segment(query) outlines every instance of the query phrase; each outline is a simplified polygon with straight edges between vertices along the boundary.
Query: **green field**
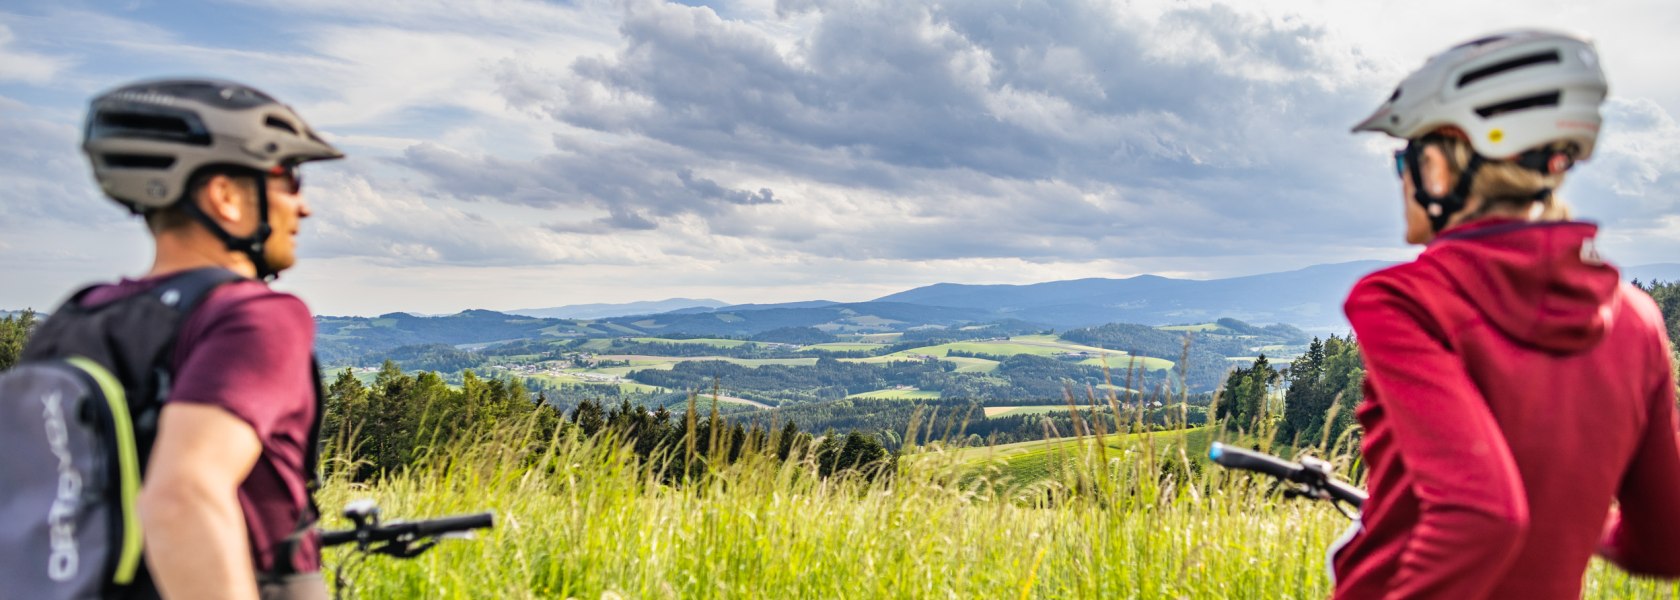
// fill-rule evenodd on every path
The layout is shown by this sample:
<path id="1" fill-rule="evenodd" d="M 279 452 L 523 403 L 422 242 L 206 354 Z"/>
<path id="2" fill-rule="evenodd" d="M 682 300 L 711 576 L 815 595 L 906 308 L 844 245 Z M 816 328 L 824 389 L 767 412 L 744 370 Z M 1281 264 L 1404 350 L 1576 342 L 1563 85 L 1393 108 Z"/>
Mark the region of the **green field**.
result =
<path id="1" fill-rule="evenodd" d="M 1077 462 L 1087 458 L 1086 454 L 1096 447 L 1097 437 L 1072 437 L 960 450 L 959 456 L 974 465 L 990 464 L 995 470 L 995 477 L 1012 485 L 1028 485 L 1042 480 L 1059 478 L 1065 469 L 1078 467 Z M 1157 463 L 1165 457 L 1191 470 L 1190 462 L 1202 463 L 1208 449 L 1215 438 L 1215 432 L 1210 426 L 1184 430 L 1125 435 L 1108 435 L 1101 440 L 1105 451 L 1118 454 L 1141 453 L 1155 453 Z"/>
<path id="2" fill-rule="evenodd" d="M 914 400 L 937 399 L 941 396 L 939 391 L 926 391 L 914 389 L 907 390 L 895 389 L 885 389 L 851 395 L 847 398 L 857 398 L 891 400 Z"/>
<path id="3" fill-rule="evenodd" d="M 805 351 L 834 352 L 861 351 L 868 351 L 878 349 L 886 346 L 886 344 L 862 342 L 830 342 L 805 346 L 799 349 Z"/>
<path id="4" fill-rule="evenodd" d="M 938 359 L 958 365 L 954 372 L 965 373 L 987 373 L 995 370 L 999 362 L 987 359 L 963 357 L 947 357 Z M 877 364 L 895 362 L 921 360 L 900 352 L 882 356 L 863 358 L 842 358 L 837 360 L 850 362 L 871 363 Z"/>
<path id="5" fill-rule="evenodd" d="M 1322 554 L 1348 521 L 1322 503 L 1283 500 L 1260 481 L 1213 467 L 1200 458 L 1212 436 L 1208 429 L 1114 437 L 1098 451 L 1090 438 L 975 449 L 907 448 L 890 483 L 872 483 L 857 477 L 820 478 L 810 461 L 781 462 L 751 454 L 739 463 L 719 467 L 685 486 L 666 486 L 615 439 L 565 436 L 533 455 L 532 434 L 516 423 L 466 437 L 474 443 L 443 450 L 450 458 L 364 484 L 331 475 L 318 497 L 327 516 L 354 498 L 374 498 L 388 519 L 433 517 L 485 510 L 496 511 L 496 527 L 472 540 L 447 540 L 416 560 L 370 557 L 353 573 L 358 598 L 698 598 L 1323 598 L 1330 592 Z M 1583 598 L 1674 598 L 1680 585 L 1636 580 L 1598 564 L 1586 576 Z M 341 547 L 323 552 L 329 579 L 351 552 Z M 329 515 L 322 527 L 343 528 L 345 520 Z"/>
<path id="6" fill-rule="evenodd" d="M 1021 406 L 1003 407 L 986 407 L 985 412 L 987 417 L 1015 416 L 1032 414 L 1057 413 L 1066 413 L 1069 409 L 1065 403 L 1058 405 Z"/>
<path id="7" fill-rule="evenodd" d="M 1094 366 L 1106 366 L 1112 373 L 1122 373 L 1129 369 L 1137 369 L 1148 371 L 1169 370 L 1175 367 L 1174 361 L 1154 357 L 1136 356 L 1120 356 L 1116 357 L 1097 357 L 1084 360 L 1079 364 Z"/>

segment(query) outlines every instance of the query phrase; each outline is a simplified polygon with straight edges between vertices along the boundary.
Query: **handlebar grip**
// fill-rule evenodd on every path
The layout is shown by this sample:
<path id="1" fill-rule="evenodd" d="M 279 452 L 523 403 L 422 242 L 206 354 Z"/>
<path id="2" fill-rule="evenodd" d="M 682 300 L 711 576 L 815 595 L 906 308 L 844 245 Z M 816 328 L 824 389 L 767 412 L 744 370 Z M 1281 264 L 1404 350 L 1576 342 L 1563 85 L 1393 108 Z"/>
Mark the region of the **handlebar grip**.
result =
<path id="1" fill-rule="evenodd" d="M 415 533 L 422 536 L 429 536 L 478 529 L 492 528 L 494 524 L 494 512 L 483 512 L 473 514 L 453 516 L 430 520 L 416 522 Z"/>
<path id="2" fill-rule="evenodd" d="M 1293 480 L 1303 467 L 1299 464 L 1268 455 L 1228 446 L 1216 441 L 1209 449 L 1209 458 L 1224 467 L 1256 471 L 1286 480 Z"/>

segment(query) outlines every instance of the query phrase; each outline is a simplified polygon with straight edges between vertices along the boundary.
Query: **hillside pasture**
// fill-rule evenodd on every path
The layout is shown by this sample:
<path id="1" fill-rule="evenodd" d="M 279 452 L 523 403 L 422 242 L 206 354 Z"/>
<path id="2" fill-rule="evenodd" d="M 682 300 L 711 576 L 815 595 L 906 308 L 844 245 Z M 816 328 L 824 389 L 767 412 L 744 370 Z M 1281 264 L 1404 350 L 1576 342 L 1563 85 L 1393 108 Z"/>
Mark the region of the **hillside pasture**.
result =
<path id="1" fill-rule="evenodd" d="M 886 346 L 888 344 L 860 342 L 831 342 L 818 344 L 808 345 L 800 348 L 801 351 L 832 352 L 872 351 Z"/>
<path id="2" fill-rule="evenodd" d="M 1118 454 L 1153 453 L 1158 458 L 1151 462 L 1176 462 L 1188 469 L 1198 468 L 1189 465 L 1203 463 L 1208 449 L 1216 438 L 1216 432 L 1209 426 L 1188 429 L 1124 435 L 1110 434 L 1099 440 L 1096 436 L 1070 437 L 960 450 L 959 456 L 977 467 L 988 465 L 996 469 L 997 481 L 1010 488 L 1029 486 L 1041 480 L 1058 478 L 1063 469 L 1072 467 L 1085 451 L 1101 440 L 1104 451 Z"/>
<path id="3" fill-rule="evenodd" d="M 1172 370 L 1177 364 L 1173 361 L 1156 357 L 1132 356 L 1123 356 L 1095 357 L 1081 361 L 1080 364 L 1100 367 L 1105 366 L 1113 373 L 1120 376 L 1129 369 L 1136 369 L 1148 371 Z"/>
<path id="4" fill-rule="evenodd" d="M 965 373 L 988 373 L 997 369 L 998 361 L 986 359 L 965 357 L 942 357 L 936 359 L 958 365 L 954 372 Z M 912 356 L 907 351 L 881 356 L 862 358 L 841 358 L 840 361 L 876 364 L 925 360 L 920 356 Z"/>
<path id="5" fill-rule="evenodd" d="M 1034 414 L 1042 414 L 1056 412 L 1066 412 L 1069 407 L 1065 404 L 1058 405 L 1016 406 L 990 406 L 984 407 L 984 414 L 988 417 L 1015 416 Z"/>

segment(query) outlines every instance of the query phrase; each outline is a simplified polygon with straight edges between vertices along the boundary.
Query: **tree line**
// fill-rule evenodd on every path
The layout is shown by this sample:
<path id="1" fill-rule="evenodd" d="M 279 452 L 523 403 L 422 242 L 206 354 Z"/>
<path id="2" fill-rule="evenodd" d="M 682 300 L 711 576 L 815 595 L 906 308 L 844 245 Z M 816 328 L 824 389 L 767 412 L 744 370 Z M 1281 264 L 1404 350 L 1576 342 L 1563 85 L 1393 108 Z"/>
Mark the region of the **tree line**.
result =
<path id="1" fill-rule="evenodd" d="M 509 427 L 526 427 L 536 455 L 551 441 L 567 435 L 610 435 L 613 441 L 633 448 L 638 456 L 659 466 L 666 481 L 677 482 L 723 464 L 733 463 L 749 453 L 784 460 L 812 460 L 824 476 L 852 470 L 874 478 L 891 474 L 892 456 L 877 439 L 862 432 L 817 436 L 801 431 L 795 423 L 732 420 L 715 409 L 703 417 L 690 401 L 690 409 L 679 414 L 662 407 L 651 409 L 622 400 L 615 407 L 594 399 L 583 399 L 568 413 L 551 405 L 542 391 L 533 397 L 521 381 L 511 378 L 482 378 L 466 370 L 459 386 L 450 386 L 436 373 L 405 374 L 394 362 L 387 362 L 366 385 L 348 369 L 339 372 L 325 390 L 322 438 L 333 458 L 324 462 L 329 469 L 347 469 L 354 480 L 366 480 L 422 465 L 436 466 L 451 459 L 446 450 L 469 441 L 466 437 Z"/>
<path id="2" fill-rule="evenodd" d="M 1326 339 L 1313 338 L 1307 351 L 1282 368 L 1275 368 L 1263 354 L 1250 367 L 1233 370 L 1221 390 L 1215 415 L 1229 428 L 1255 434 L 1270 434 L 1276 443 L 1297 447 L 1312 446 L 1326 447 L 1344 440 L 1343 436 L 1356 432 L 1355 410 L 1363 399 L 1361 387 L 1365 372 L 1357 344 L 1351 336 L 1345 338 L 1332 335 Z"/>

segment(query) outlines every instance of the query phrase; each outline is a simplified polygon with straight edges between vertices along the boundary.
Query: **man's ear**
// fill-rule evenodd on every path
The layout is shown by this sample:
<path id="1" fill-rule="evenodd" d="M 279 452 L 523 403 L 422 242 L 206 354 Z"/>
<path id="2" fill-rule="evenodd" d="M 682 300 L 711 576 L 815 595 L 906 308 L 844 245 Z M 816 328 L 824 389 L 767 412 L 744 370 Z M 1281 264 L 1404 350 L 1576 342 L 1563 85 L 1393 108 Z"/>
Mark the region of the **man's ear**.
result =
<path id="1" fill-rule="evenodd" d="M 1439 198 L 1446 195 L 1451 190 L 1455 183 L 1453 174 L 1444 151 L 1437 144 L 1428 144 L 1423 148 L 1419 166 L 1424 182 L 1424 190 L 1431 196 Z"/>
<path id="2" fill-rule="evenodd" d="M 247 209 L 244 194 L 244 186 L 226 174 L 215 174 L 207 179 L 195 199 L 206 214 L 219 222 L 230 223 L 238 223 Z"/>

